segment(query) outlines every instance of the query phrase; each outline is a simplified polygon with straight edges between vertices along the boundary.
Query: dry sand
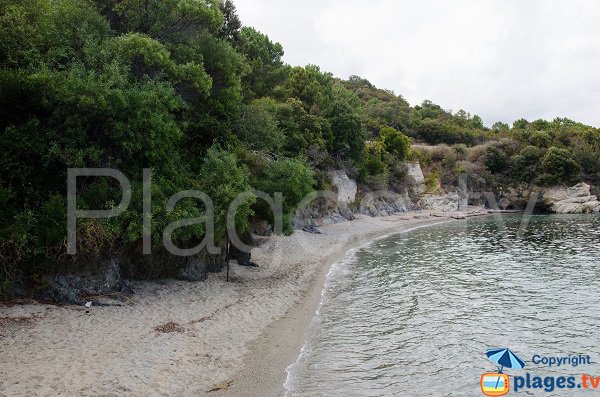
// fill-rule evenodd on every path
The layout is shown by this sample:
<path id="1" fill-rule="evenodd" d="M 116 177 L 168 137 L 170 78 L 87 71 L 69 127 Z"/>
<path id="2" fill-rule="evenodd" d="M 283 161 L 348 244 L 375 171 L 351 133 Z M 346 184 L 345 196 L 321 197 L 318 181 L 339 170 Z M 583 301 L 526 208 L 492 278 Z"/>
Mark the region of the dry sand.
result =
<path id="1" fill-rule="evenodd" d="M 428 212 L 414 212 L 382 218 L 360 217 L 354 221 L 321 227 L 323 236 L 298 231 L 289 237 L 270 237 L 252 253 L 260 268 L 245 268 L 232 263 L 229 283 L 225 283 L 225 273 L 212 275 L 204 283 L 190 283 L 171 280 L 159 283 L 141 282 L 133 284 L 136 292 L 131 302 L 120 307 L 92 307 L 87 315 L 85 307 L 31 304 L 0 307 L 0 396 L 255 396 L 266 397 L 283 395 L 286 367 L 296 361 L 308 326 L 318 306 L 325 277 L 332 264 L 343 259 L 348 250 L 365 244 L 381 236 L 448 220 L 453 215 Z M 170 333 L 156 331 L 161 326 Z"/>

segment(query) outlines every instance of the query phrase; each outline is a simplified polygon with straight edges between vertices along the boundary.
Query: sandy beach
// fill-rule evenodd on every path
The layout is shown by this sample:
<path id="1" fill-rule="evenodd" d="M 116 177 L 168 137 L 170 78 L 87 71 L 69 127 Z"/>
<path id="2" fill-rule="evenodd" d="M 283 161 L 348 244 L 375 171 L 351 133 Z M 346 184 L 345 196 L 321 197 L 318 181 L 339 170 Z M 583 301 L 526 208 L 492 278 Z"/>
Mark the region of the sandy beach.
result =
<path id="1" fill-rule="evenodd" d="M 344 259 L 348 250 L 362 246 L 379 237 L 450 220 L 458 214 L 451 213 L 411 212 L 388 217 L 374 218 L 360 216 L 354 221 L 322 226 L 322 236 L 299 231 L 288 237 L 268 237 L 253 253 L 253 259 L 261 267 L 247 268 L 232 263 L 229 284 L 225 280 L 225 273 L 213 274 L 204 283 L 191 283 L 172 280 L 134 283 L 135 296 L 121 306 L 92 307 L 86 315 L 86 307 L 44 305 L 36 303 L 0 306 L 0 396 L 7 396 L 243 396 L 283 396 L 287 366 L 296 361 L 308 326 L 318 306 L 325 277 L 332 264 Z M 471 215 L 485 212 L 473 209 Z"/>

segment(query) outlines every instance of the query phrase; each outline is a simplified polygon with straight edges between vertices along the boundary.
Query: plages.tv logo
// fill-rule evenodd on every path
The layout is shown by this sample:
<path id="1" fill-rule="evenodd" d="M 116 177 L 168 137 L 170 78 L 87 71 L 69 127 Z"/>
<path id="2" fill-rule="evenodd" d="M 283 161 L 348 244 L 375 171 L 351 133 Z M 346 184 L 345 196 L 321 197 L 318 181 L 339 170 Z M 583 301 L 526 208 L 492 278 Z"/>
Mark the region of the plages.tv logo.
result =
<path id="1" fill-rule="evenodd" d="M 502 396 L 507 394 L 510 389 L 510 379 L 508 375 L 502 372 L 504 368 L 517 369 L 522 369 L 525 365 L 524 361 L 522 360 L 509 349 L 507 348 L 488 349 L 486 352 L 487 357 L 499 367 L 497 372 L 490 372 L 482 374 L 480 381 L 481 390 L 485 396 Z"/>

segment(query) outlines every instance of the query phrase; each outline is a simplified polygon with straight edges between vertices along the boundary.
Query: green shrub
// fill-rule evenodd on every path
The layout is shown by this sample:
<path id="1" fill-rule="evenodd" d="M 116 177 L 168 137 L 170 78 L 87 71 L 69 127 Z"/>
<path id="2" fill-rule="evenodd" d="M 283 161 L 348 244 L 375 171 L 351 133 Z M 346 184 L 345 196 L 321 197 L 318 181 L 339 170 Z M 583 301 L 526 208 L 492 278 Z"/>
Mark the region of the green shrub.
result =
<path id="1" fill-rule="evenodd" d="M 493 173 L 499 173 L 506 170 L 507 165 L 508 161 L 508 156 L 502 149 L 492 146 L 487 149 L 485 160 L 485 164 L 488 169 Z"/>
<path id="2" fill-rule="evenodd" d="M 572 182 L 577 181 L 581 168 L 569 151 L 561 148 L 552 147 L 548 149 L 542 161 L 542 169 L 548 176 L 544 178 L 544 183 L 547 184 L 553 182 L 557 183 L 564 182 Z"/>
<path id="3" fill-rule="evenodd" d="M 4 279 L 0 277 L 0 301 L 4 301 L 12 299 L 14 296 L 14 288 L 13 284 L 10 280 Z"/>
<path id="4" fill-rule="evenodd" d="M 544 131 L 534 131 L 529 137 L 529 142 L 533 145 L 542 148 L 547 148 L 551 145 L 552 141 L 552 138 L 549 133 L 548 133 Z"/>
<path id="5" fill-rule="evenodd" d="M 410 150 L 410 140 L 407 136 L 396 130 L 390 127 L 386 127 L 379 130 L 380 138 L 383 143 L 385 150 L 389 153 L 393 155 L 400 161 L 404 161 L 408 157 Z"/>
<path id="6" fill-rule="evenodd" d="M 283 158 L 271 162 L 264 171 L 263 175 L 257 178 L 256 184 L 258 189 L 272 195 L 276 193 L 282 193 L 283 199 L 284 225 L 284 231 L 289 234 L 292 229 L 291 221 L 297 206 L 303 198 L 313 191 L 316 182 L 313 176 L 313 172 L 303 159 L 297 159 Z M 258 203 L 262 208 L 264 214 L 265 211 L 264 204 L 261 199 Z"/>
<path id="7" fill-rule="evenodd" d="M 437 190 L 439 186 L 440 182 L 440 178 L 441 174 L 439 168 L 435 167 L 435 168 L 425 175 L 425 184 L 429 192 L 433 192 Z"/>
<path id="8" fill-rule="evenodd" d="M 236 131 L 239 138 L 248 148 L 276 153 L 284 146 L 286 138 L 284 132 L 280 130 L 277 120 L 277 112 L 279 108 L 278 103 L 269 98 L 262 98 L 253 101 L 248 105 L 243 106 L 237 124 Z"/>
<path id="9" fill-rule="evenodd" d="M 232 201 L 237 198 L 240 194 L 245 193 L 251 190 L 250 181 L 250 175 L 248 171 L 245 167 L 238 165 L 236 155 L 214 146 L 208 150 L 198 175 L 201 190 L 209 196 L 213 201 L 215 209 L 215 233 L 217 238 L 222 238 L 226 232 L 226 224 L 227 212 Z M 248 219 L 253 213 L 250 207 L 256 199 L 252 196 L 245 199 L 238 208 L 235 218 L 236 231 L 245 232 L 248 226 Z"/>

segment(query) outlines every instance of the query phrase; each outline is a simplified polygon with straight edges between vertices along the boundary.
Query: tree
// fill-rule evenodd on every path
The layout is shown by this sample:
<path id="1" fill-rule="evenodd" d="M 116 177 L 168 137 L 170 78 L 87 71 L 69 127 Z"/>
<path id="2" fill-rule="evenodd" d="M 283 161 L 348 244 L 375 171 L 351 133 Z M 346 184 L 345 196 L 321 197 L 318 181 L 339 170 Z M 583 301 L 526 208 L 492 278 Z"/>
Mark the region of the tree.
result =
<path id="1" fill-rule="evenodd" d="M 219 0 L 97 0 L 101 12 L 110 22 L 114 30 L 120 33 L 139 32 L 147 35 L 162 42 L 169 42 L 176 43 L 197 41 L 202 33 L 218 34 L 224 26 L 224 20 Z"/>
<path id="2" fill-rule="evenodd" d="M 508 131 L 510 130 L 510 126 L 506 123 L 498 121 L 493 124 L 491 129 L 495 132 L 503 132 Z"/>
<path id="3" fill-rule="evenodd" d="M 358 100 L 354 95 L 341 86 L 339 90 L 334 91 L 334 97 L 329 118 L 331 125 L 332 136 L 328 144 L 330 151 L 343 157 L 357 161 L 361 155 L 366 137 L 366 132 L 359 115 L 353 106 L 352 99 Z M 358 105 L 357 101 L 354 105 Z"/>
<path id="4" fill-rule="evenodd" d="M 480 116 L 476 115 L 474 115 L 470 121 L 470 127 L 472 128 L 479 129 L 483 129 L 485 128 L 483 122 L 483 121 Z"/>
<path id="5" fill-rule="evenodd" d="M 218 34 L 219 38 L 226 40 L 235 46 L 239 44 L 241 35 L 240 33 L 242 26 L 242 24 L 237 14 L 236 8 L 231 0 L 225 0 L 220 3 L 220 8 L 224 18 L 224 23 L 221 29 Z"/>
<path id="6" fill-rule="evenodd" d="M 536 130 L 529 135 L 529 141 L 532 145 L 543 148 L 546 148 L 550 146 L 552 142 L 552 137 L 546 132 L 542 131 L 538 131 Z"/>
<path id="7" fill-rule="evenodd" d="M 430 119 L 425 119 L 419 123 L 416 129 L 419 137 L 429 143 L 434 144 L 446 143 L 449 144 L 456 144 L 460 143 L 471 144 L 475 143 L 476 137 L 472 132 L 449 121 L 442 122 L 442 121 Z"/>
<path id="8" fill-rule="evenodd" d="M 303 103 L 298 98 L 289 98 L 287 101 L 279 106 L 278 115 L 278 125 L 281 131 L 283 131 L 286 137 L 286 141 L 284 147 L 284 154 L 291 156 L 300 154 L 304 154 L 309 147 L 326 148 L 326 141 L 331 141 L 331 125 L 327 119 L 312 114 L 307 111 Z"/>
<path id="9" fill-rule="evenodd" d="M 488 169 L 493 173 L 499 173 L 505 171 L 507 166 L 508 160 L 508 156 L 502 149 L 492 146 L 487 149 L 485 160 L 485 164 Z"/>
<path id="10" fill-rule="evenodd" d="M 244 56 L 250 67 L 251 71 L 244 76 L 244 84 L 246 95 L 250 98 L 257 98 L 269 95 L 273 92 L 273 89 L 283 81 L 287 75 L 287 69 L 284 65 L 282 59 L 284 52 L 281 44 L 272 42 L 269 37 L 250 27 L 243 27 L 240 33 L 237 48 Z"/>
<path id="11" fill-rule="evenodd" d="M 526 119 L 522 118 L 513 122 L 513 128 L 516 129 L 525 129 L 529 126 L 529 122 Z"/>
<path id="12" fill-rule="evenodd" d="M 302 102 L 308 112 L 316 115 L 323 116 L 331 113 L 332 109 L 333 95 L 333 86 L 334 82 L 331 73 L 322 73 L 318 66 L 314 65 L 308 65 L 305 67 L 296 67 L 292 68 L 287 79 L 279 88 L 277 92 L 280 97 L 289 98 L 297 98 Z"/>
<path id="13" fill-rule="evenodd" d="M 547 121 L 542 119 L 539 119 L 532 122 L 531 125 L 534 129 L 540 131 L 549 129 L 550 125 L 550 122 Z"/>
<path id="14" fill-rule="evenodd" d="M 554 147 L 548 149 L 542 161 L 542 170 L 551 178 L 547 178 L 548 182 L 574 182 L 578 177 L 581 169 L 579 165 L 575 160 L 571 152 L 565 149 Z"/>
<path id="15" fill-rule="evenodd" d="M 278 153 L 285 143 L 286 136 L 282 130 L 278 126 L 277 114 L 280 106 L 277 102 L 269 98 L 262 98 L 253 101 L 249 104 L 243 106 L 237 126 L 237 133 L 240 140 L 252 149 L 261 150 Z"/>
<path id="16" fill-rule="evenodd" d="M 217 238 L 222 238 L 226 232 L 226 226 L 227 212 L 231 203 L 241 194 L 250 191 L 250 174 L 246 168 L 237 164 L 237 159 L 235 155 L 222 149 L 217 146 L 213 146 L 207 152 L 199 172 L 198 179 L 200 183 L 201 190 L 211 198 L 215 207 L 215 233 Z M 255 196 L 249 196 L 239 206 L 235 218 L 236 231 L 245 232 L 248 226 L 248 219 L 253 214 L 251 207 L 255 200 Z"/>

